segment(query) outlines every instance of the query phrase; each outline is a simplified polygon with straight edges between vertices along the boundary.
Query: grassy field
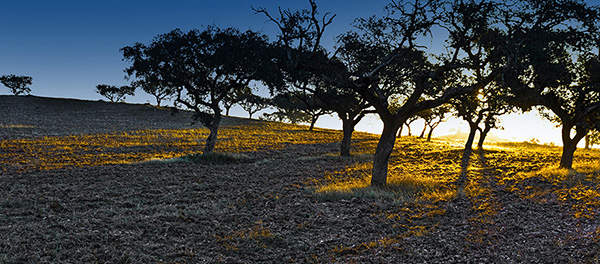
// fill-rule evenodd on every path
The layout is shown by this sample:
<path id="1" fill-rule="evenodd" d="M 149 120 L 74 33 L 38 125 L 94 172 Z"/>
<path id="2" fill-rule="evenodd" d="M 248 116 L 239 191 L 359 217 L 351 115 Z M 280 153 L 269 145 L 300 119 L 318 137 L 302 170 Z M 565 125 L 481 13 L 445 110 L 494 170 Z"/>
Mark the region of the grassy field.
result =
<path id="1" fill-rule="evenodd" d="M 356 132 L 351 157 L 337 156 L 341 131 L 320 129 L 306 131 L 308 127 L 227 117 L 220 133 L 216 156 L 197 156 L 209 131 L 189 124 L 186 116 L 171 117 L 168 111 L 147 106 L 25 97 L 0 97 L 0 104 L 13 105 L 12 112 L 0 114 L 0 181 L 0 263 L 468 263 L 598 263 L 600 259 L 600 152 L 596 150 L 577 150 L 574 171 L 557 169 L 560 148 L 523 143 L 486 144 L 485 150 L 476 150 L 467 169 L 468 181 L 465 190 L 458 191 L 454 183 L 464 168 L 459 167 L 463 142 L 448 140 L 425 141 L 414 137 L 399 138 L 390 163 L 389 187 L 383 189 L 371 188 L 368 183 L 377 136 Z M 71 120 L 66 127 L 55 124 Z"/>

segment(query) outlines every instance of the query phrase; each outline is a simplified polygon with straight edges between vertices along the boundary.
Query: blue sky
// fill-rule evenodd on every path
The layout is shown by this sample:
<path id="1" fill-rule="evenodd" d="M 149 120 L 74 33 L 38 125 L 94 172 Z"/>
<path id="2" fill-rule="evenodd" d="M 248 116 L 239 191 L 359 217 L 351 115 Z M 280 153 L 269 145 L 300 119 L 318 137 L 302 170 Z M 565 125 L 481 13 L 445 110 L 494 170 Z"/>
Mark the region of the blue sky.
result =
<path id="1" fill-rule="evenodd" d="M 220 27 L 235 27 L 242 30 L 253 29 L 274 36 L 275 26 L 262 15 L 255 15 L 250 6 L 261 7 L 276 12 L 278 7 L 294 9 L 309 8 L 308 0 L 204 0 L 200 1 L 184 0 L 156 1 L 109 0 L 97 1 L 80 0 L 76 1 L 58 0 L 54 1 L 2 0 L 0 7 L 0 75 L 9 74 L 33 76 L 32 95 L 97 100 L 103 98 L 95 92 L 95 85 L 103 83 L 117 85 L 127 84 L 123 70 L 129 64 L 123 61 L 119 49 L 137 42 L 149 43 L 154 36 L 178 28 L 188 30 L 214 24 Z M 332 47 L 334 37 L 351 29 L 351 23 L 355 18 L 381 14 L 388 0 L 348 1 L 318 0 L 320 13 L 329 12 L 338 15 L 324 37 L 325 47 Z M 542 141 L 559 143 L 560 134 L 547 122 L 541 120 L 534 114 L 506 118 L 506 130 L 496 133 L 508 139 L 523 141 L 539 135 L 541 125 L 551 138 L 541 137 Z M 381 122 L 374 117 L 360 123 L 356 130 L 377 133 L 381 132 Z M 448 134 L 458 130 L 466 131 L 466 124 L 451 120 L 436 130 L 436 134 Z M 340 129 L 341 124 L 336 117 L 325 117 L 318 122 L 317 126 Z M 136 96 L 126 98 L 127 102 L 143 103 L 148 102 L 155 103 L 153 98 L 138 90 Z M 231 114 L 246 117 L 245 113 L 239 108 L 234 108 Z M 8 88 L 0 87 L 0 94 L 10 94 Z M 440 45 L 443 40 L 438 40 L 431 44 Z M 413 130 L 420 131 L 419 124 Z M 537 124 L 535 129 L 531 124 Z"/>
<path id="2" fill-rule="evenodd" d="M 137 42 L 148 43 L 154 36 L 178 28 L 187 30 L 213 24 L 222 27 L 235 27 L 243 30 L 250 29 L 257 30 L 272 35 L 275 31 L 274 25 L 266 22 L 266 18 L 253 12 L 250 6 L 263 7 L 276 12 L 278 7 L 296 9 L 309 7 L 308 1 L 294 0 L 266 0 L 262 1 L 222 0 L 218 1 L 210 0 L 199 1 L 183 0 L 159 1 L 133 1 L 129 0 L 115 1 L 49 1 L 3 0 L 0 9 L 0 75 L 9 74 L 33 76 L 32 95 L 86 99 L 98 99 L 102 97 L 94 92 L 95 85 L 102 83 L 120 85 L 127 84 L 122 70 L 129 64 L 123 62 L 119 49 Z M 375 0 L 371 1 L 319 1 L 319 9 L 324 12 L 330 12 L 338 14 L 325 39 L 331 46 L 334 36 L 350 29 L 350 24 L 356 17 L 373 15 L 381 12 L 387 1 Z M 144 102 L 152 99 L 139 90 L 137 95 L 126 100 L 130 102 Z M 10 94 L 8 89 L 0 86 L 0 94 Z"/>

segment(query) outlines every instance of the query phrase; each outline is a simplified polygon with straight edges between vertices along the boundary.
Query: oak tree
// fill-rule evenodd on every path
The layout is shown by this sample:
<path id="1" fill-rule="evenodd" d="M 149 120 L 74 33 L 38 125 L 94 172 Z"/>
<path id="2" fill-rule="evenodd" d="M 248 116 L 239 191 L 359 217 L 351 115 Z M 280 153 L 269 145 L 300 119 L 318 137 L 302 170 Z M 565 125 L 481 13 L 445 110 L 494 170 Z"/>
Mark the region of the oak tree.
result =
<path id="1" fill-rule="evenodd" d="M 279 85 L 281 76 L 277 76 L 276 63 L 272 58 L 267 37 L 258 33 L 250 31 L 242 32 L 234 28 L 220 29 L 212 25 L 202 30 L 193 30 L 186 32 L 177 29 L 165 34 L 157 35 L 148 46 L 140 43 L 120 49 L 125 59 L 133 64 L 125 71 L 131 76 L 142 79 L 151 79 L 153 83 L 158 83 L 166 87 L 175 87 L 174 96 L 176 105 L 182 105 L 194 111 L 194 118 L 210 130 L 204 149 L 204 153 L 209 153 L 214 150 L 222 117 L 220 104 L 227 96 L 235 91 L 246 89 L 255 81 L 261 82 L 269 87 L 275 87 Z"/>
<path id="2" fill-rule="evenodd" d="M 505 52 L 506 63 L 511 65 L 503 75 L 503 83 L 509 87 L 512 94 L 511 102 L 525 110 L 541 107 L 550 111 L 549 118 L 561 124 L 563 148 L 560 164 L 562 168 L 572 168 L 573 158 L 578 142 L 583 139 L 590 129 L 597 125 L 600 111 L 600 85 L 598 48 L 600 43 L 598 35 L 600 16 L 598 7 L 589 6 L 582 0 L 555 0 L 543 1 L 529 0 L 515 3 L 504 12 L 513 16 L 505 18 L 506 39 L 513 46 Z M 510 11 L 516 6 L 520 12 Z"/>
<path id="3" fill-rule="evenodd" d="M 17 76 L 13 74 L 8 74 L 10 75 L 6 75 L 0 76 L 0 82 L 5 86 L 10 89 L 11 92 L 15 95 L 30 94 L 31 90 L 28 86 L 32 84 L 33 80 L 33 78 L 29 76 Z"/>
<path id="4" fill-rule="evenodd" d="M 126 85 L 124 86 L 119 86 L 103 84 L 100 84 L 96 86 L 96 92 L 101 95 L 108 99 L 112 102 L 117 102 L 121 101 L 126 98 L 127 94 L 133 96 L 135 91 L 135 87 Z"/>

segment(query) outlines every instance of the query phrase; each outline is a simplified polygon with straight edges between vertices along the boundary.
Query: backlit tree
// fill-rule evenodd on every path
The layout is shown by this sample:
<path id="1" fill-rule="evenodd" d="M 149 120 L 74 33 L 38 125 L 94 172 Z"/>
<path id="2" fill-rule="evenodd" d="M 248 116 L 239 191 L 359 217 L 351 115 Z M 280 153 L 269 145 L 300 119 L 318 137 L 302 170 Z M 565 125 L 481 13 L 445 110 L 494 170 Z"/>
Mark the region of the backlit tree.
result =
<path id="1" fill-rule="evenodd" d="M 182 105 L 195 112 L 194 118 L 210 130 L 204 149 L 204 153 L 209 153 L 214 150 L 222 117 L 220 104 L 229 95 L 235 91 L 246 89 L 254 81 L 259 81 L 270 87 L 278 86 L 282 76 L 277 76 L 276 63 L 272 58 L 269 45 L 266 36 L 251 31 L 241 32 L 234 28 L 222 29 L 211 26 L 203 30 L 193 30 L 186 32 L 177 29 L 165 34 L 157 35 L 148 46 L 140 43 L 120 49 L 126 61 L 132 62 L 132 66 L 126 69 L 128 75 L 142 79 L 151 79 L 152 83 L 157 83 L 166 87 L 175 87 L 174 96 L 176 105 Z"/>
<path id="2" fill-rule="evenodd" d="M 597 7 L 590 7 L 585 2 L 577 0 L 560 0 L 540 1 L 531 0 L 515 2 L 505 13 L 513 15 L 505 20 L 507 41 L 513 44 L 507 51 L 506 62 L 513 65 L 503 76 L 503 80 L 513 95 L 511 102 L 525 110 L 540 107 L 549 111 L 546 117 L 561 124 L 563 148 L 560 164 L 562 168 L 572 168 L 573 156 L 579 141 L 584 138 L 588 131 L 597 125 L 600 111 L 600 72 L 598 50 L 599 45 L 598 28 L 600 21 L 600 15 Z M 513 7 L 521 12 L 513 12 Z"/>

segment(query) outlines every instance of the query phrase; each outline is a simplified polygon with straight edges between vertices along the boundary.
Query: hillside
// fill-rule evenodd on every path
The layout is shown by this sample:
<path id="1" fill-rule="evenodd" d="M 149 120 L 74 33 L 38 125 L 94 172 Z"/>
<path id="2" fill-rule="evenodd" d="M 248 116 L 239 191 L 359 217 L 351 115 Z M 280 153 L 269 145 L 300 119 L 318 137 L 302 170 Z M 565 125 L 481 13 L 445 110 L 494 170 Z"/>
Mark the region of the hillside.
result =
<path id="1" fill-rule="evenodd" d="M 29 96 L 0 95 L 0 127 L 3 128 L 0 133 L 0 139 L 33 137 L 40 136 L 62 136 L 81 133 L 102 133 L 148 129 L 171 129 L 197 127 L 192 125 L 191 112 L 181 111 L 176 114 L 167 109 L 144 104 L 113 103 L 101 101 L 97 101 Z M 224 125 L 231 125 L 245 122 L 244 119 L 226 118 L 222 121 Z"/>
<path id="2" fill-rule="evenodd" d="M 219 135 L 217 151 L 223 154 L 207 157 L 192 155 L 201 149 L 208 130 L 190 124 L 189 113 L 174 115 L 168 110 L 142 105 L 33 97 L 0 96 L 0 179 L 4 187 L 0 189 L 0 263 L 391 263 L 596 263 L 600 261 L 600 168 L 598 151 L 577 150 L 575 161 L 576 172 L 554 169 L 561 149 L 522 143 L 496 143 L 475 154 L 468 172 L 469 181 L 465 191 L 458 193 L 453 183 L 464 168 L 460 167 L 461 144 L 439 139 L 429 143 L 414 137 L 399 139 L 390 163 L 390 186 L 386 190 L 368 187 L 371 160 L 378 137 L 365 133 L 356 133 L 351 158 L 337 157 L 341 131 L 318 129 L 313 132 L 306 131 L 307 127 L 227 117 Z"/>

